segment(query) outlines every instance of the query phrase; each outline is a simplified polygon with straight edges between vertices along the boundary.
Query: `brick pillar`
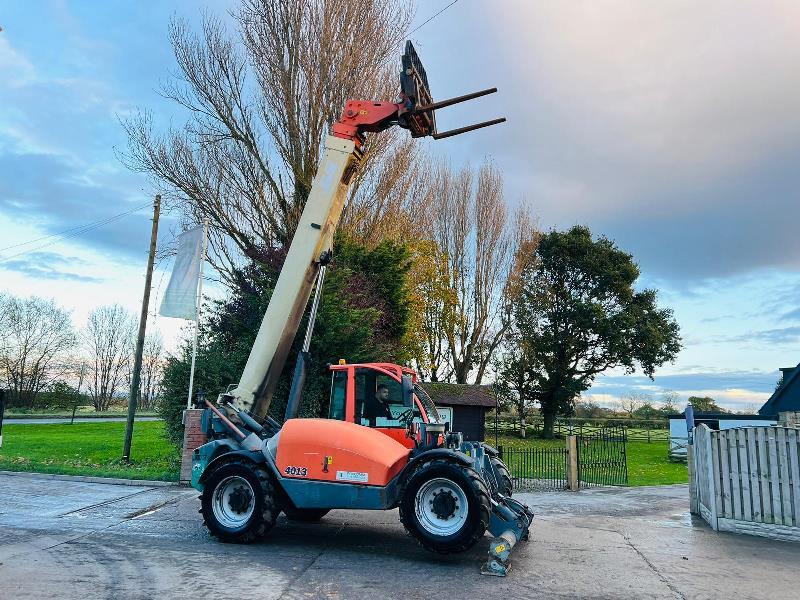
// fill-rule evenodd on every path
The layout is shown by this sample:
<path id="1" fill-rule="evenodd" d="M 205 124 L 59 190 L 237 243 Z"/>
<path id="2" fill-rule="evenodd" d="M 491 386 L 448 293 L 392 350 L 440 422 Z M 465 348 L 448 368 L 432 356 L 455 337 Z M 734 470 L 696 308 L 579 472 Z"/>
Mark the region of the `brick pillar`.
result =
<path id="1" fill-rule="evenodd" d="M 180 479 L 180 483 L 187 484 L 191 481 L 192 457 L 193 450 L 207 442 L 207 438 L 201 427 L 201 419 L 204 409 L 188 409 L 183 411 L 183 416 L 182 420 L 185 427 L 181 462 Z"/>

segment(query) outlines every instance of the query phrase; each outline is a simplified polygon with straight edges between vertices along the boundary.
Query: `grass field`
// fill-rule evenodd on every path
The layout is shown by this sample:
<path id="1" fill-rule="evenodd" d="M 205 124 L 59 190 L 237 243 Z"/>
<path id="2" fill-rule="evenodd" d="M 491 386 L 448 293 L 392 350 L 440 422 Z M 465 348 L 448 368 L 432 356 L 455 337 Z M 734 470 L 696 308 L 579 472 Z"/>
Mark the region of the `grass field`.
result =
<path id="1" fill-rule="evenodd" d="M 0 470 L 22 471 L 126 478 L 177 481 L 179 468 L 179 457 L 174 447 L 167 442 L 163 435 L 163 422 L 136 422 L 131 451 L 132 462 L 128 465 L 121 460 L 125 426 L 124 422 L 99 423 L 8 425 L 3 426 L 3 445 L 0 449 Z"/>
<path id="2" fill-rule="evenodd" d="M 633 441 L 626 444 L 628 475 L 629 485 L 634 486 L 675 484 L 688 482 L 687 464 L 670 462 L 667 457 L 667 441 L 661 441 L 649 443 L 644 441 Z M 522 438 L 515 436 L 499 436 L 498 445 L 505 447 L 521 449 L 530 448 L 563 448 L 565 443 L 564 439 L 546 440 L 535 438 Z M 494 438 L 489 438 L 488 442 L 494 445 Z"/>

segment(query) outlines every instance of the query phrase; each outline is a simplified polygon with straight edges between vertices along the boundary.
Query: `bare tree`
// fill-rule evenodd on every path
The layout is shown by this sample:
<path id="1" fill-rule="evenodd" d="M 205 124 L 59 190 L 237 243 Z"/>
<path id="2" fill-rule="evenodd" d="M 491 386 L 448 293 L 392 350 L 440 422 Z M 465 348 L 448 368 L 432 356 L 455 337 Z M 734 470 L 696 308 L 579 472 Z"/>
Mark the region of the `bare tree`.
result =
<path id="1" fill-rule="evenodd" d="M 201 34 L 192 33 L 183 21 L 172 21 L 169 38 L 180 70 L 162 90 L 165 96 L 187 109 L 190 116 L 183 128 L 160 134 L 154 130 L 151 116 L 146 111 L 123 123 L 130 143 L 123 159 L 129 167 L 152 175 L 166 201 L 180 207 L 187 223 L 198 223 L 204 218 L 210 219 L 210 261 L 227 278 L 242 256 L 257 257 L 259 247 L 286 244 L 293 234 L 317 168 L 324 136 L 349 98 L 394 99 L 397 88 L 396 56 L 413 14 L 407 0 L 365 0 L 355 3 L 344 0 L 243 0 L 233 16 L 239 36 L 234 39 L 218 19 L 205 17 Z M 415 153 L 408 150 L 410 142 L 393 131 L 369 138 L 352 194 L 355 199 L 346 222 L 359 233 L 376 226 L 374 215 L 382 215 L 388 221 L 400 214 L 399 207 L 409 195 Z"/>
<path id="2" fill-rule="evenodd" d="M 4 378 L 10 391 L 11 402 L 21 406 L 33 407 L 40 392 L 62 373 L 63 366 L 61 360 L 69 349 L 74 345 L 76 337 L 68 312 L 57 306 L 53 300 L 36 297 L 22 298 L 6 295 L 0 297 L 0 377 Z"/>
<path id="3" fill-rule="evenodd" d="M 623 411 L 627 414 L 629 418 L 634 418 L 634 413 L 638 410 L 647 405 L 652 405 L 652 400 L 650 395 L 642 392 L 629 392 L 620 399 L 620 404 Z"/>
<path id="4" fill-rule="evenodd" d="M 98 307 L 90 313 L 83 335 L 91 363 L 89 390 L 96 411 L 106 411 L 125 379 L 129 364 L 132 360 L 133 341 L 137 325 L 135 317 L 120 305 Z"/>
<path id="5" fill-rule="evenodd" d="M 526 419 L 536 400 L 535 392 L 536 382 L 531 363 L 531 356 L 526 350 L 526 346 L 510 335 L 504 338 L 500 357 L 494 357 L 497 379 L 495 387 L 501 400 L 513 406 L 517 414 L 520 436 L 524 438 L 526 434 Z"/>
<path id="6" fill-rule="evenodd" d="M 369 247 L 387 239 L 407 243 L 411 240 L 427 240 L 431 237 L 430 224 L 433 205 L 430 199 L 432 194 L 430 170 L 426 167 L 430 159 L 420 152 L 415 141 L 401 132 L 399 139 L 393 138 L 391 143 L 381 147 L 375 146 L 372 166 L 368 169 L 360 169 L 359 178 L 352 190 L 341 219 L 341 229 L 355 239 Z"/>
<path id="7" fill-rule="evenodd" d="M 660 401 L 661 401 L 661 410 L 665 413 L 673 413 L 678 412 L 679 394 L 672 390 L 667 390 L 662 393 Z"/>
<path id="8" fill-rule="evenodd" d="M 474 376 L 475 383 L 481 383 L 494 353 L 510 325 L 510 309 L 519 289 L 518 280 L 523 268 L 534 254 L 538 234 L 527 207 L 523 206 L 515 213 L 509 211 L 503 193 L 503 176 L 492 163 L 487 161 L 475 173 L 467 167 L 456 174 L 444 165 L 439 167 L 431 185 L 432 193 L 429 198 L 432 205 L 434 228 L 433 235 L 439 249 L 446 286 L 441 296 L 430 294 L 427 309 L 433 315 L 424 323 L 428 329 L 426 353 L 434 363 L 439 352 L 439 336 L 444 338 L 447 363 L 439 367 L 441 375 L 458 383 L 466 383 Z"/>
<path id="9" fill-rule="evenodd" d="M 82 390 L 87 377 L 89 374 L 90 366 L 85 356 L 80 355 L 71 357 L 67 361 L 69 368 L 68 375 L 76 384 L 76 396 L 71 407 L 71 417 L 70 424 L 74 424 L 75 415 L 78 407 L 82 404 L 83 398 Z"/>
<path id="10" fill-rule="evenodd" d="M 140 391 L 140 397 L 138 405 L 142 410 L 152 410 L 155 406 L 160 394 L 164 363 L 163 350 L 163 338 L 157 330 L 146 335 L 144 347 L 142 365 L 142 375 Z"/>

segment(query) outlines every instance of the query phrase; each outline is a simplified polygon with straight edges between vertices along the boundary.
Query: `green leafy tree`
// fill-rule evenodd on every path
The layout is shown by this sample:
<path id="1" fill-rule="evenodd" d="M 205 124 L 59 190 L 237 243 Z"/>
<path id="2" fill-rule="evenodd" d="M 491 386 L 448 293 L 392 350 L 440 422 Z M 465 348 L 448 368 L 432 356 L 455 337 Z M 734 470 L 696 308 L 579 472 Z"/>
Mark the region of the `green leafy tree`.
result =
<path id="1" fill-rule="evenodd" d="M 659 409 L 654 406 L 650 401 L 646 401 L 639 408 L 634 411 L 634 417 L 638 419 L 651 420 L 660 417 L 661 413 Z"/>
<path id="2" fill-rule="evenodd" d="M 695 412 L 700 413 L 728 413 L 729 411 L 717 405 L 714 399 L 710 397 L 704 397 L 690 396 L 687 403 L 691 404 Z"/>
<path id="3" fill-rule="evenodd" d="M 585 418 L 600 418 L 604 417 L 608 410 L 604 408 L 592 401 L 586 400 L 576 402 L 574 413 L 576 417 Z"/>
<path id="4" fill-rule="evenodd" d="M 84 401 L 83 395 L 75 388 L 63 381 L 59 380 L 51 384 L 49 388 L 42 394 L 42 404 L 49 409 L 60 411 L 68 410 L 73 412 L 74 419 L 74 412 Z"/>
<path id="5" fill-rule="evenodd" d="M 602 236 L 594 240 L 588 227 L 576 226 L 564 232 L 552 231 L 543 236 L 535 253 L 536 260 L 523 272 L 521 297 L 515 308 L 514 337 L 519 343 L 518 355 L 526 360 L 524 367 L 535 382 L 534 398 L 539 403 L 544 419 L 544 436 L 552 438 L 555 416 L 572 414 L 576 396 L 589 388 L 597 375 L 614 367 L 631 374 L 639 367 L 651 378 L 657 367 L 674 359 L 680 349 L 679 328 L 670 309 L 658 308 L 656 290 L 635 291 L 634 285 L 639 276 L 639 270 L 631 255 L 622 251 L 610 240 Z"/>
<path id="6" fill-rule="evenodd" d="M 408 253 L 404 247 L 388 241 L 368 250 L 344 238 L 336 240 L 334 258 L 329 266 L 310 350 L 310 361 L 300 416 L 322 416 L 327 414 L 330 374 L 326 366 L 343 358 L 350 362 L 384 361 L 402 363 L 409 362 L 411 348 L 406 342 L 410 313 L 406 283 L 408 268 Z M 201 328 L 195 375 L 195 387 L 212 400 L 230 384 L 238 382 L 275 285 L 285 254 L 283 250 L 265 251 L 244 269 L 236 271 L 228 299 L 212 305 Z M 167 359 L 164 375 L 160 408 L 170 440 L 180 445 L 183 433 L 181 413 L 186 404 L 192 345 L 187 341 L 178 354 Z M 279 420 L 283 418 L 296 356 L 300 349 L 306 325 L 304 318 L 270 406 L 270 415 Z"/>

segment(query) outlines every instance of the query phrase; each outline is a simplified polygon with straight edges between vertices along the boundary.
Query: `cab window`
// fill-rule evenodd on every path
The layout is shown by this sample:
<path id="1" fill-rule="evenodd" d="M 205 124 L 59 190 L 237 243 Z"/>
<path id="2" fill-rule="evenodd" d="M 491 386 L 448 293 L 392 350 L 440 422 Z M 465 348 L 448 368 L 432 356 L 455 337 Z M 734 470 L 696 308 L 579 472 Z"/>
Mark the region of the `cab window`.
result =
<path id="1" fill-rule="evenodd" d="M 347 381 L 347 371 L 334 371 L 332 378 L 330 402 L 329 407 L 329 419 L 344 420 L 345 416 L 346 389 Z"/>
<path id="2" fill-rule="evenodd" d="M 389 376 L 379 372 L 364 368 L 356 369 L 355 380 L 355 393 L 356 397 L 355 416 L 356 423 L 371 427 L 405 427 L 405 423 L 398 418 L 407 410 L 403 405 L 402 388 L 400 382 Z"/>

